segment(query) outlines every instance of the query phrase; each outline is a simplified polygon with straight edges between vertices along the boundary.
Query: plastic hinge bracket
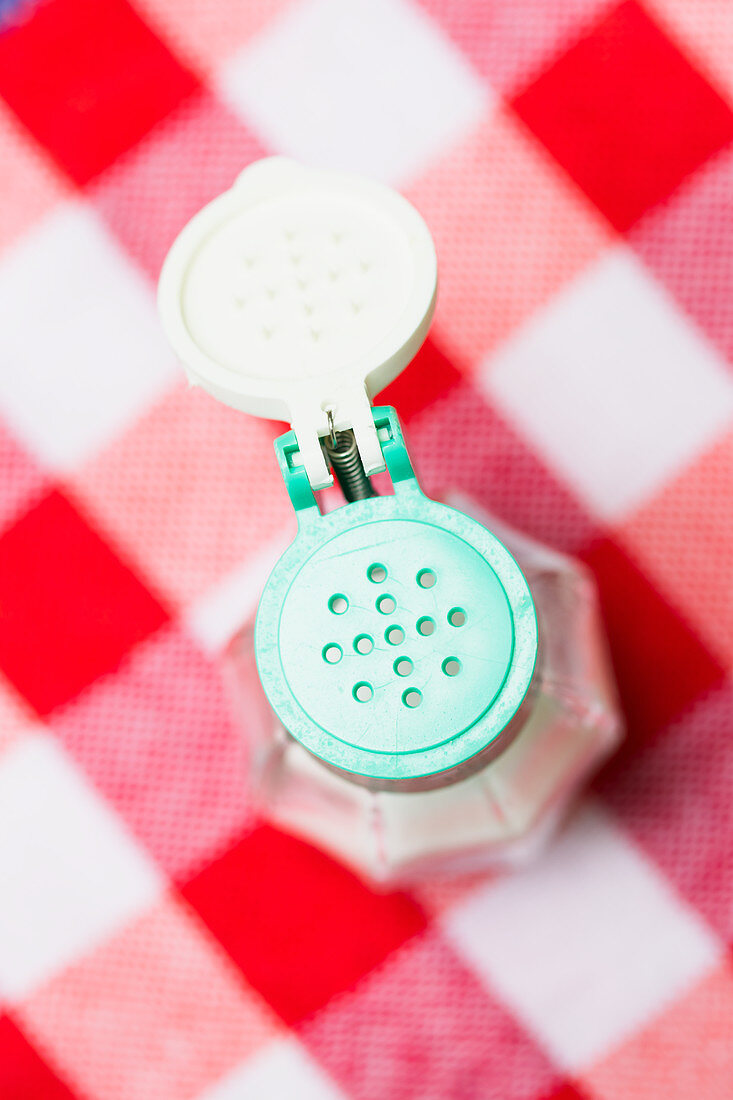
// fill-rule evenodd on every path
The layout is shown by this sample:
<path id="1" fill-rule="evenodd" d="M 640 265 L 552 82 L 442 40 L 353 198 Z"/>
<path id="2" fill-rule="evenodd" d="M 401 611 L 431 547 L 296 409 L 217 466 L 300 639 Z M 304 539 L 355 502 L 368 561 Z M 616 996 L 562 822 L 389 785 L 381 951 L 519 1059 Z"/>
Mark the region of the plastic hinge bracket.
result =
<path id="1" fill-rule="evenodd" d="M 416 478 L 405 444 L 400 423 L 395 410 L 390 406 L 380 406 L 372 409 L 374 428 L 381 450 L 385 466 L 391 480 L 396 494 L 422 492 Z M 276 438 L 274 445 L 282 476 L 300 526 L 321 518 L 321 513 L 304 465 L 295 430 L 291 430 Z"/>

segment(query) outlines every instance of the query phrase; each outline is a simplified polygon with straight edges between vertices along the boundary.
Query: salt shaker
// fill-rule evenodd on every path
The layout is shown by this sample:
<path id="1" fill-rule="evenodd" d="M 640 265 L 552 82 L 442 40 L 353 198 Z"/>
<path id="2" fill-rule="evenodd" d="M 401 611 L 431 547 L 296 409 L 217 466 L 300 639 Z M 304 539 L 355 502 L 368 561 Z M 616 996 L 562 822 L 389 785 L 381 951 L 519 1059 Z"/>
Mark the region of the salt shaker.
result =
<path id="1" fill-rule="evenodd" d="M 250 750 L 247 784 L 261 811 L 274 822 L 326 849 L 375 882 L 404 883 L 424 875 L 515 865 L 535 854 L 584 782 L 618 744 L 622 729 L 592 580 L 582 565 L 484 516 L 470 499 L 434 501 L 422 492 L 408 455 L 396 410 L 371 405 L 371 399 L 409 363 L 427 333 L 437 293 L 436 256 L 428 228 L 409 202 L 386 187 L 358 177 L 317 171 L 276 156 L 256 163 L 184 228 L 167 257 L 160 280 L 159 303 L 166 331 L 192 382 L 242 412 L 287 420 L 293 428 L 275 441 L 276 456 L 299 525 L 295 539 L 271 571 L 254 622 L 242 624 L 224 654 L 235 708 Z M 315 494 L 335 477 L 346 502 L 325 514 Z M 376 495 L 370 477 L 386 469 L 393 491 Z"/>

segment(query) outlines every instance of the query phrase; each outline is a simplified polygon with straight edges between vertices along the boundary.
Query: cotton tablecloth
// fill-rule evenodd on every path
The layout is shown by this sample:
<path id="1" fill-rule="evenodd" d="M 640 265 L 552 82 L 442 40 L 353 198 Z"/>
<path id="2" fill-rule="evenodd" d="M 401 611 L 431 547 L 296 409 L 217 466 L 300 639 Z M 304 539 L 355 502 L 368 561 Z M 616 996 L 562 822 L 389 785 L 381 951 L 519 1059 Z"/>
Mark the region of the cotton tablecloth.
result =
<path id="1" fill-rule="evenodd" d="M 726 0 L 86 0 L 1 0 L 0 21 L 0 1093 L 4 1100 L 726 1100 L 733 1096 L 733 694 L 733 6 Z M 186 387 L 157 319 L 154 289 L 162 260 L 179 227 L 255 158 L 274 153 L 372 176 L 400 189 L 428 220 L 440 258 L 440 298 L 432 333 L 415 361 L 379 400 L 396 405 L 425 490 L 467 492 L 504 521 L 586 561 L 598 580 L 628 731 L 624 749 L 600 775 L 546 855 L 529 870 L 377 893 L 327 856 L 256 818 L 244 792 L 239 743 L 222 684 L 219 654 L 231 631 L 254 609 L 266 573 L 295 530 L 271 446 L 282 426 L 249 419 Z"/>

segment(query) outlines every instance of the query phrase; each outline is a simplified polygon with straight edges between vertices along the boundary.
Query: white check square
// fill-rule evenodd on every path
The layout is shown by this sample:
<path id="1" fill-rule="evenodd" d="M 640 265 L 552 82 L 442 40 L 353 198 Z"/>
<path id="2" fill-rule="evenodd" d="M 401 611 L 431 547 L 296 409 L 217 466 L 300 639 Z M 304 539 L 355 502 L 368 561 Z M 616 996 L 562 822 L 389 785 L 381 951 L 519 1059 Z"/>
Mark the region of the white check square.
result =
<path id="1" fill-rule="evenodd" d="M 410 178 L 477 124 L 495 97 L 470 67 L 469 62 L 420 8 L 407 0 L 305 0 L 287 8 L 225 65 L 219 77 L 222 93 L 272 150 L 321 167 L 366 173 L 393 184 Z"/>
<path id="2" fill-rule="evenodd" d="M 0 996 L 19 1000 L 52 975 L 152 904 L 164 888 L 159 873 L 125 831 L 121 822 L 86 781 L 62 748 L 46 735 L 28 735 L 0 756 Z"/>
<path id="3" fill-rule="evenodd" d="M 658 488 L 733 423 L 733 378 L 718 354 L 624 245 L 609 251 L 526 324 L 484 363 L 479 379 L 486 392 L 598 515 L 612 521 L 623 517 L 656 492 Z"/>
<path id="4" fill-rule="evenodd" d="M 89 207 L 77 201 L 61 204 L 0 258 L 0 315 L 3 319 L 0 346 L 0 411 L 33 453 L 54 470 L 68 471 L 108 441 L 165 389 L 178 370 L 157 318 L 154 289 L 128 259 Z"/>
<path id="5" fill-rule="evenodd" d="M 586 1067 L 639 1028 L 686 988 L 714 966 L 724 950 L 699 916 L 674 895 L 664 879 L 598 807 L 586 807 L 538 864 L 530 870 L 489 883 L 448 912 L 444 924 L 455 949 L 537 1038 L 557 1064 L 572 1072 Z"/>
<path id="6" fill-rule="evenodd" d="M 307 1053 L 300 1043 L 294 1038 L 276 1040 L 251 1057 L 215 1085 L 198 1096 L 197 1100 L 282 1100 L 293 1098 L 300 1100 L 345 1100 L 344 1094 Z"/>

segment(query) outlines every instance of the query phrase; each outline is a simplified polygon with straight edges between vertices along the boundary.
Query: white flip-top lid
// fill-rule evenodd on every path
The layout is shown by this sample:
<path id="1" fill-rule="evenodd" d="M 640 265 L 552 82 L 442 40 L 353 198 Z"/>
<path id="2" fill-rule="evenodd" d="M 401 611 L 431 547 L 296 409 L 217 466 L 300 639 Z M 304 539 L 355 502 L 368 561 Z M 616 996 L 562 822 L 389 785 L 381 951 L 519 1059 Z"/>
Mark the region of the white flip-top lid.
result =
<path id="1" fill-rule="evenodd" d="M 179 234 L 165 261 L 160 278 L 158 301 L 165 330 L 191 381 L 223 402 L 250 414 L 289 421 L 296 433 L 306 471 L 314 489 L 332 483 L 318 439 L 329 432 L 329 410 L 336 430 L 353 428 L 366 473 L 385 468 L 370 412 L 370 399 L 405 368 L 425 338 L 435 304 L 437 274 L 435 249 L 425 222 L 410 203 L 390 188 L 356 176 L 312 170 L 280 156 L 256 161 L 241 174 L 234 186 L 199 212 Z"/>

